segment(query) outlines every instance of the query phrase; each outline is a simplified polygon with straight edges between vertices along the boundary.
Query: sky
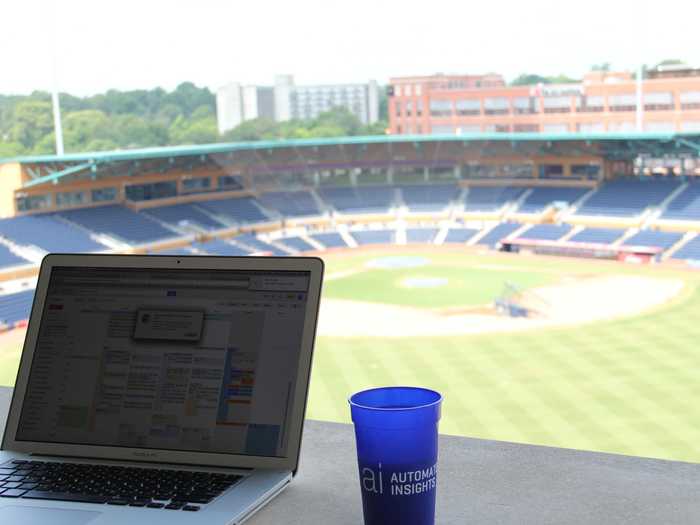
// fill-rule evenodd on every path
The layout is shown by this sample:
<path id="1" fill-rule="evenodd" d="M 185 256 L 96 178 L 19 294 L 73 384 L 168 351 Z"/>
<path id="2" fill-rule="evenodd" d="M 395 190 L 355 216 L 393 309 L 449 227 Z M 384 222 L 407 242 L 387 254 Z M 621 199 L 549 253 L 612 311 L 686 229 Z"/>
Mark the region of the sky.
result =
<path id="1" fill-rule="evenodd" d="M 673 57 L 700 66 L 700 39 L 696 25 L 700 17 L 700 2 L 689 0 L 588 0 L 584 2 L 557 0 L 474 1 L 462 0 L 304 0 L 263 2 L 226 0 L 3 0 L 0 4 L 0 17 L 3 21 L 0 37 L 0 94 L 25 94 L 35 90 L 51 90 L 55 77 L 60 90 L 83 96 L 108 90 L 162 87 L 169 90 L 185 80 L 214 89 L 231 81 L 271 85 L 276 74 L 294 74 L 296 84 L 378 81 L 385 84 L 389 77 L 442 73 L 502 73 L 508 81 L 523 72 L 580 77 L 594 64 L 610 62 L 615 69 L 632 70 L 642 63 L 651 64 Z"/>

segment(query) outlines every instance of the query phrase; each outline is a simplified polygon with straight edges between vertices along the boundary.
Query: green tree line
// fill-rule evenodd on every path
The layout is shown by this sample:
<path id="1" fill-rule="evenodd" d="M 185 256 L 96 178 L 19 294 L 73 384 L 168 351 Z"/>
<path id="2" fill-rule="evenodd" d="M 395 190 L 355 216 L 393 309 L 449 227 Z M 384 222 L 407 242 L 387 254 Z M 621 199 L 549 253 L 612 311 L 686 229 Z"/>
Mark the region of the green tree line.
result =
<path id="1" fill-rule="evenodd" d="M 293 138 L 303 138 L 377 134 L 383 134 L 387 125 L 385 121 L 366 127 L 350 112 L 342 108 L 336 108 L 309 121 L 293 121 L 278 123 L 265 119 L 247 121 L 223 135 L 218 134 L 215 112 L 215 95 L 207 88 L 200 88 L 190 82 L 184 82 L 169 92 L 162 89 L 123 91 L 112 90 L 88 97 L 78 97 L 65 93 L 60 95 L 65 152 L 96 151 L 187 144 L 199 144 L 226 141 L 248 141 Z M 49 93 L 38 91 L 26 96 L 0 94 L 0 158 L 31 154 L 51 154 L 55 152 L 55 141 L 51 98 Z M 386 116 L 386 100 L 381 109 Z"/>

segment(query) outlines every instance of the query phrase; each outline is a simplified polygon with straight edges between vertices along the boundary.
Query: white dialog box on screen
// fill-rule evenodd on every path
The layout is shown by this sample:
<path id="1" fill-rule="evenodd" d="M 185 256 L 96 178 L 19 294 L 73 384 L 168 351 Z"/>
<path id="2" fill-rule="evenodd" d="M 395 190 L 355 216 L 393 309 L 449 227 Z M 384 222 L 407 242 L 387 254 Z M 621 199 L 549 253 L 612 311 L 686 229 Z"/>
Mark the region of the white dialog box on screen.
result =
<path id="1" fill-rule="evenodd" d="M 202 334 L 204 311 L 163 310 L 153 309 L 137 309 L 134 339 L 168 340 L 173 341 L 200 341 Z"/>

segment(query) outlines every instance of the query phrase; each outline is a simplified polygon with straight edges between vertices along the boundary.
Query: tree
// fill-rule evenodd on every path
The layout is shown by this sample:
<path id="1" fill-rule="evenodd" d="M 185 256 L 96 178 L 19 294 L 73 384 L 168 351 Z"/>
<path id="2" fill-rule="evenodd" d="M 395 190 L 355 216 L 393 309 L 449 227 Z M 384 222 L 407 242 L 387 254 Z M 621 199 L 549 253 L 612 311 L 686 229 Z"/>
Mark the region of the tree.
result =
<path id="1" fill-rule="evenodd" d="M 604 72 L 609 72 L 611 68 L 611 64 L 608 62 L 604 62 L 599 64 L 595 64 L 590 67 L 591 71 Z"/>
<path id="2" fill-rule="evenodd" d="M 527 85 L 536 85 L 540 83 L 549 83 L 548 79 L 543 76 L 535 74 L 521 74 L 510 83 L 514 86 Z"/>
<path id="3" fill-rule="evenodd" d="M 9 130 L 9 142 L 17 142 L 30 151 L 34 146 L 43 136 L 52 131 L 53 127 L 53 121 L 51 103 L 44 101 L 37 101 L 29 99 L 18 102 L 13 111 L 11 117 L 12 124 Z"/>

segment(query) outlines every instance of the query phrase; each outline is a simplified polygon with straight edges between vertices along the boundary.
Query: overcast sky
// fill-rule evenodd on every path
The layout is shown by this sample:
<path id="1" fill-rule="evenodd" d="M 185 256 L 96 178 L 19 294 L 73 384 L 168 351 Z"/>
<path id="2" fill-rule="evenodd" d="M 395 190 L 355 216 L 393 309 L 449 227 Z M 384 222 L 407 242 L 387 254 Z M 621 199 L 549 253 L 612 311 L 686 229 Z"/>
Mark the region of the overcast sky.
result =
<path id="1" fill-rule="evenodd" d="M 214 88 L 234 80 L 246 83 L 271 84 L 275 73 L 292 73 L 297 83 L 361 82 L 373 78 L 385 83 L 389 77 L 433 73 L 469 73 L 500 72 L 510 79 L 523 72 L 580 76 L 594 63 L 611 62 L 615 68 L 632 69 L 641 63 L 652 64 L 666 58 L 680 58 L 700 65 L 700 3 L 695 0 L 589 0 L 581 2 L 554 0 L 471 1 L 467 0 L 304 0 L 264 2 L 227 0 L 61 0 L 57 14 L 52 0 L 3 0 L 0 4 L 0 17 L 3 21 L 0 36 L 0 93 L 24 93 L 52 89 L 52 58 L 55 54 L 60 90 L 84 96 L 111 88 L 124 89 L 162 87 L 169 89 L 186 80 Z"/>

